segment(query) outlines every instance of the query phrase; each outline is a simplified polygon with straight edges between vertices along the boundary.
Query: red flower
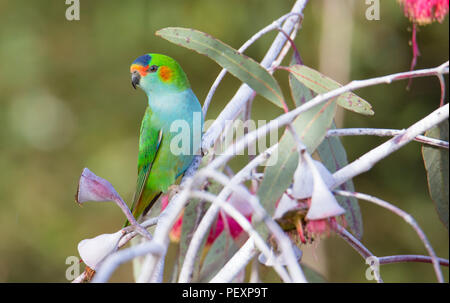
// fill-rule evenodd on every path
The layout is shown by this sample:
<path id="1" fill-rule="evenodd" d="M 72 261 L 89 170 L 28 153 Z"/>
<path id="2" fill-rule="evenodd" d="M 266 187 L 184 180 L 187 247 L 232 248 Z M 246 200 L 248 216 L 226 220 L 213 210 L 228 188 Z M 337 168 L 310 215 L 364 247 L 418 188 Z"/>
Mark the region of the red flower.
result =
<path id="1" fill-rule="evenodd" d="M 413 56 L 410 69 L 411 71 L 416 67 L 417 59 L 420 54 L 419 50 L 416 36 L 417 32 L 417 26 L 429 24 L 435 21 L 442 22 L 445 17 L 449 11 L 449 0 L 398 0 L 399 3 L 403 5 L 404 11 L 405 16 L 409 18 L 413 22 L 412 39 L 411 43 L 413 50 Z M 412 78 L 410 78 L 408 88 L 410 87 L 412 82 Z"/>
<path id="2" fill-rule="evenodd" d="M 223 230 L 225 226 L 224 221 L 224 216 L 226 219 L 227 225 L 227 229 L 233 239 L 237 239 L 243 230 L 241 226 L 231 217 L 222 212 L 220 212 L 215 226 L 212 227 L 209 234 L 207 239 L 206 246 L 208 246 L 212 245 L 215 240 L 219 237 Z M 246 217 L 250 222 L 251 220 L 251 215 L 247 215 Z"/>
<path id="3" fill-rule="evenodd" d="M 404 8 L 404 12 L 405 16 L 409 18 L 413 22 L 422 25 L 429 24 L 435 21 L 442 22 L 446 15 L 449 11 L 449 0 L 397 0 L 402 4 Z"/>
<path id="4" fill-rule="evenodd" d="M 184 210 L 183 210 L 177 219 L 177 220 L 171 230 L 169 236 L 171 241 L 177 243 L 179 242 L 181 235 L 182 224 L 183 218 Z M 163 195 L 161 199 L 161 211 L 165 209 L 167 206 L 169 202 L 169 195 Z"/>
<path id="5" fill-rule="evenodd" d="M 241 226 L 231 217 L 220 210 L 218 218 L 215 225 L 211 227 L 207 240 L 206 245 L 207 248 L 211 246 L 216 239 L 220 236 L 224 229 L 227 229 L 232 238 L 235 239 L 239 237 L 243 230 Z M 249 208 L 248 202 L 244 200 L 238 198 L 237 195 L 232 194 L 229 199 L 229 202 L 236 208 L 251 222 L 251 208 Z M 183 220 L 183 211 L 179 216 L 172 229 L 169 236 L 172 242 L 179 242 L 181 237 L 181 233 Z M 162 204 L 162 210 L 164 210 L 169 202 L 169 198 L 168 195 L 164 195 L 161 202 Z M 224 218 L 226 218 L 226 223 L 225 225 Z"/>

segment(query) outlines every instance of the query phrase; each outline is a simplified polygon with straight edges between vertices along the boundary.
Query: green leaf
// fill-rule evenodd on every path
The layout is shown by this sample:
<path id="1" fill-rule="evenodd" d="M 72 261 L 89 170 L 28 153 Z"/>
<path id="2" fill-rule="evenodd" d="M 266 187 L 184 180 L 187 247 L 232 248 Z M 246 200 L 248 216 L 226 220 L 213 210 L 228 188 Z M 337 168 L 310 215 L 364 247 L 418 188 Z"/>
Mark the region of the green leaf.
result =
<path id="1" fill-rule="evenodd" d="M 248 85 L 259 94 L 266 98 L 277 106 L 282 107 L 283 99 L 281 90 L 276 80 L 267 70 L 254 60 L 240 53 L 235 49 L 206 33 L 192 29 L 173 27 L 168 27 L 157 31 L 156 35 L 161 37 L 169 41 L 207 56 L 216 62 L 240 80 Z"/>
<path id="2" fill-rule="evenodd" d="M 317 150 L 322 161 L 329 171 L 334 172 L 348 164 L 346 152 L 339 137 L 328 137 L 320 144 Z M 358 239 L 362 239 L 363 230 L 362 217 L 357 199 L 353 197 L 336 196 L 338 203 L 346 210 L 345 217 L 347 223 L 353 233 Z M 339 189 L 354 192 L 354 185 L 351 179 L 340 186 Z M 335 129 L 334 122 L 332 128 Z"/>
<path id="3" fill-rule="evenodd" d="M 422 146 L 422 153 L 427 174 L 429 192 L 432 200 L 433 200 L 440 219 L 447 229 L 448 231 L 449 215 L 449 151 L 446 149 L 426 146 Z M 449 122 L 447 120 L 426 132 L 425 135 L 431 137 L 447 141 L 449 140 Z"/>
<path id="4" fill-rule="evenodd" d="M 201 199 L 192 199 L 186 207 L 184 211 L 181 235 L 180 238 L 180 252 L 178 260 L 179 267 L 180 269 L 184 262 L 184 258 L 188 249 L 191 240 L 194 233 L 198 226 L 204 214 L 207 210 L 211 204 L 200 200 Z M 194 265 L 193 277 L 192 279 L 193 281 L 197 280 L 200 269 L 200 260 L 201 254 L 197 254 Z M 220 184 L 216 182 L 211 182 L 206 190 L 214 194 L 218 194 L 221 188 Z M 207 238 L 206 236 L 203 240 L 201 247 L 204 247 Z"/>
<path id="5" fill-rule="evenodd" d="M 213 243 L 206 256 L 201 269 L 200 273 L 199 282 L 208 282 L 226 263 L 235 253 L 239 249 L 235 243 L 233 239 L 225 229 L 220 235 Z"/>
<path id="6" fill-rule="evenodd" d="M 340 84 L 315 70 L 303 65 L 294 65 L 289 67 L 290 73 L 294 75 L 296 79 L 319 95 L 341 87 Z M 373 115 L 374 113 L 371 106 L 368 102 L 351 92 L 347 92 L 340 95 L 337 99 L 337 104 L 346 109 L 360 114 L 369 115 Z"/>
<path id="7" fill-rule="evenodd" d="M 185 256 L 193 235 L 203 215 L 206 211 L 209 204 L 202 201 L 198 199 L 192 199 L 186 207 L 184 211 L 182 227 L 180 239 L 180 252 L 178 260 L 178 265 L 181 270 L 182 264 L 183 266 Z M 198 275 L 200 268 L 200 255 L 202 254 L 197 254 L 194 265 L 193 276 L 194 280 Z M 201 247 L 203 247 L 207 237 L 204 237 Z"/>
<path id="8" fill-rule="evenodd" d="M 327 283 L 328 281 L 319 273 L 313 269 L 309 266 L 302 263 L 301 266 L 302 269 L 306 279 L 308 282 L 309 283 Z"/>
<path id="9" fill-rule="evenodd" d="M 275 164 L 266 168 L 264 178 L 258 190 L 258 196 L 262 205 L 266 209 L 269 214 L 274 214 L 275 203 L 292 182 L 293 176 L 298 164 L 298 153 L 296 147 L 296 143 L 290 132 L 286 130 L 279 142 L 277 150 L 273 153 L 271 157 L 277 157 L 276 162 L 271 159 Z M 301 114 L 293 121 L 292 125 L 301 139 L 302 143 L 306 146 L 309 153 L 313 153 L 325 137 L 326 133 L 332 122 L 336 111 L 336 103 L 334 99 L 330 99 L 327 103 L 318 105 Z M 296 104 L 301 104 L 304 100 L 309 101 L 312 97 L 311 91 L 294 78 L 290 78 L 291 91 Z M 267 230 L 257 227 L 259 232 L 266 234 Z"/>

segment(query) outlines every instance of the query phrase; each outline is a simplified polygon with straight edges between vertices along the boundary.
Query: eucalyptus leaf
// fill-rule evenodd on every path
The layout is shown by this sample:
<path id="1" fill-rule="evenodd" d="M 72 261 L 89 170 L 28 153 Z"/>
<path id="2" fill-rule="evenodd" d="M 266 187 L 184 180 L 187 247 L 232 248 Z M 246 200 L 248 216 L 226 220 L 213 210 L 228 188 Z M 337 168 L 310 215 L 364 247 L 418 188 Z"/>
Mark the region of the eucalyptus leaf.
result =
<path id="1" fill-rule="evenodd" d="M 326 137 L 317 149 L 317 150 L 322 161 L 329 171 L 334 172 L 348 164 L 346 151 L 339 137 Z M 362 239 L 363 231 L 362 216 L 357 199 L 353 197 L 336 196 L 338 203 L 346 210 L 345 217 L 346 221 L 352 232 L 358 239 Z M 339 189 L 353 192 L 355 189 L 352 180 L 349 180 L 341 185 Z M 334 122 L 331 129 L 335 129 Z"/>
<path id="2" fill-rule="evenodd" d="M 186 207 L 184 211 L 182 229 L 181 228 L 180 247 L 180 252 L 178 260 L 179 268 L 183 265 L 185 256 L 191 241 L 192 237 L 200 222 L 204 214 L 210 206 L 210 203 L 207 203 L 199 199 L 192 199 Z M 197 254 L 194 265 L 193 276 L 193 280 L 197 280 L 200 269 L 200 261 L 201 254 Z M 222 186 L 215 182 L 212 182 L 206 190 L 214 194 L 218 194 Z M 201 247 L 204 247 L 207 238 L 206 236 L 203 240 Z"/>
<path id="3" fill-rule="evenodd" d="M 440 219 L 447 229 L 448 231 L 449 215 L 449 150 L 435 147 L 423 146 L 422 149 L 422 153 L 426 170 L 429 192 L 434 203 Z M 425 133 L 426 136 L 448 141 L 449 139 L 449 122 L 446 120 Z"/>
<path id="4" fill-rule="evenodd" d="M 304 65 L 294 65 L 289 67 L 290 73 L 300 82 L 318 94 L 322 94 L 341 87 L 339 83 L 324 75 L 319 72 Z M 374 115 L 371 104 L 350 91 L 339 95 L 336 101 L 338 105 L 348 110 L 365 115 Z"/>
<path id="5" fill-rule="evenodd" d="M 303 264 L 301 264 L 301 267 L 305 276 L 305 277 L 309 284 L 310 283 L 327 283 L 328 281 L 319 273 L 315 270 L 310 267 L 310 266 Z"/>
<path id="6" fill-rule="evenodd" d="M 156 35 L 161 37 L 169 41 L 207 56 L 213 60 L 243 82 L 247 84 L 255 91 L 276 105 L 282 108 L 283 100 L 282 93 L 278 83 L 272 75 L 263 67 L 259 63 L 245 55 L 240 53 L 235 49 L 210 35 L 200 31 L 188 28 L 172 27 L 168 27 L 157 31 Z"/>
<path id="7" fill-rule="evenodd" d="M 227 262 L 237 251 L 239 248 L 235 243 L 232 237 L 227 231 L 223 230 L 219 237 L 214 241 L 207 254 L 203 262 L 201 269 L 199 278 L 199 282 L 208 282 Z"/>

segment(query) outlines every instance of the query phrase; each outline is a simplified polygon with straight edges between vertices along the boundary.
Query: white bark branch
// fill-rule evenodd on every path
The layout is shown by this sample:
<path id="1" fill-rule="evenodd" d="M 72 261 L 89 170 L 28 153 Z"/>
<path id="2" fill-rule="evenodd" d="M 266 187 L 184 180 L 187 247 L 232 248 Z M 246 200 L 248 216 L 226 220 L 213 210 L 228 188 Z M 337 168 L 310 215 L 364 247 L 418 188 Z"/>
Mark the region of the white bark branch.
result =
<path id="1" fill-rule="evenodd" d="M 210 283 L 229 283 L 234 279 L 236 275 L 240 273 L 252 259 L 256 256 L 258 251 L 255 247 L 254 241 L 251 236 L 245 243 L 235 254 L 223 267 L 211 280 Z"/>
<path id="2" fill-rule="evenodd" d="M 157 243 L 153 240 L 154 241 L 147 241 L 132 247 L 118 251 L 112 254 L 105 259 L 102 263 L 99 270 L 96 273 L 92 281 L 94 283 L 103 283 L 107 282 L 114 271 L 119 265 L 123 263 L 131 260 L 139 256 L 146 255 L 150 253 L 155 255 L 159 255 L 164 251 L 162 246 Z"/>
<path id="3" fill-rule="evenodd" d="M 366 194 L 354 192 L 349 192 L 340 190 L 336 190 L 335 193 L 342 196 L 353 197 L 362 200 L 369 201 L 389 210 L 404 219 L 416 232 L 423 243 L 431 258 L 436 275 L 439 282 L 443 284 L 444 280 L 440 267 L 438 259 L 434 251 L 425 234 L 412 216 L 399 208 L 387 202 L 376 197 L 371 196 Z"/>
<path id="4" fill-rule="evenodd" d="M 445 120 L 449 118 L 449 103 L 444 106 L 439 108 L 427 116 L 411 126 L 403 132 L 368 152 L 356 160 L 335 172 L 333 176 L 335 180 L 334 188 L 344 183 L 348 180 L 371 169 L 375 164 L 411 141 L 416 137 Z"/>
<path id="5" fill-rule="evenodd" d="M 387 136 L 393 137 L 394 136 L 399 135 L 405 132 L 405 130 L 388 129 L 366 128 L 343 128 L 339 129 L 332 129 L 328 130 L 326 135 L 327 137 L 334 136 L 359 136 L 363 135 L 378 136 L 382 137 Z M 449 142 L 433 138 L 427 137 L 422 135 L 418 135 L 412 140 L 429 145 L 449 149 Z"/>
<path id="6" fill-rule="evenodd" d="M 191 280 L 193 268 L 194 268 L 195 257 L 199 250 L 203 239 L 207 234 L 216 217 L 219 210 L 219 207 L 213 204 L 208 210 L 203 217 L 193 236 L 189 245 L 179 277 L 179 282 L 187 282 Z M 218 199 L 226 199 L 232 192 L 232 188 L 245 180 L 249 176 L 252 174 L 252 170 L 260 165 L 270 157 L 271 153 L 276 147 L 271 147 L 248 163 L 244 168 L 239 171 L 221 191 L 218 196 Z"/>

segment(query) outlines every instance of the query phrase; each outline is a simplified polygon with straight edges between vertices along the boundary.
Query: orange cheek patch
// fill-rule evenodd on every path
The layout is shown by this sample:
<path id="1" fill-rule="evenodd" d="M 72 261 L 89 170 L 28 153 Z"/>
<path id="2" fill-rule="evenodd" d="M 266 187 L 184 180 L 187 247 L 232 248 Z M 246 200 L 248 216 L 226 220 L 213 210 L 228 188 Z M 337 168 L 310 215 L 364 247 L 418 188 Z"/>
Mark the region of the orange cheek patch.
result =
<path id="1" fill-rule="evenodd" d="M 159 69 L 159 75 L 162 81 L 166 82 L 171 80 L 172 78 L 173 71 L 168 67 L 166 66 L 161 66 Z"/>
<path id="2" fill-rule="evenodd" d="M 132 64 L 130 68 L 130 72 L 138 71 L 141 76 L 141 77 L 145 77 L 147 74 L 148 66 L 144 66 L 137 64 Z"/>

